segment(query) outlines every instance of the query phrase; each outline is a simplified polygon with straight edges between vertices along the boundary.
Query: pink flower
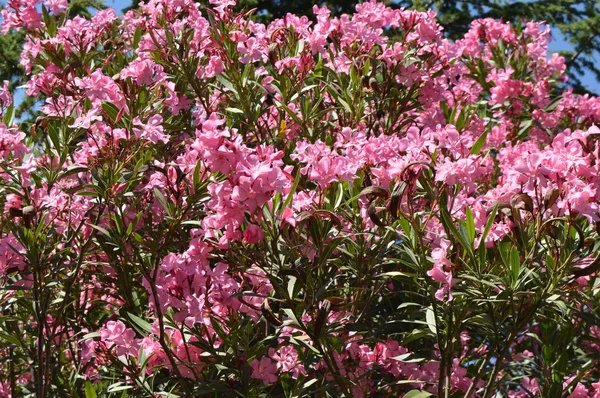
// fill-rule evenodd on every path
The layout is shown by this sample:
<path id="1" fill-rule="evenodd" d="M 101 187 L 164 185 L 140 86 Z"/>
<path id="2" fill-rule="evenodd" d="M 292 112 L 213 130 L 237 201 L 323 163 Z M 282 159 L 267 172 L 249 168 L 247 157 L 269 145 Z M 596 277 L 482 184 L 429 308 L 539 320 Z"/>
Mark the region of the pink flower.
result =
<path id="1" fill-rule="evenodd" d="M 169 136 L 163 133 L 163 129 L 162 125 L 163 119 L 161 115 L 155 115 L 150 118 L 146 124 L 141 122 L 139 118 L 135 118 L 133 121 L 134 125 L 141 128 L 134 128 L 133 131 L 137 137 L 141 139 L 145 139 L 155 144 L 161 141 L 165 144 L 169 142 Z"/>
<path id="2" fill-rule="evenodd" d="M 254 244 L 259 242 L 263 240 L 264 238 L 264 234 L 261 228 L 258 226 L 254 224 L 250 224 L 244 231 L 243 235 L 243 239 L 246 244 Z"/>
<path id="3" fill-rule="evenodd" d="M 79 116 L 74 122 L 73 124 L 69 125 L 69 127 L 74 128 L 82 128 L 87 130 L 91 128 L 93 122 L 102 121 L 102 117 L 98 115 L 100 111 L 98 108 L 93 108 Z"/>
<path id="4" fill-rule="evenodd" d="M 188 315 L 187 319 L 193 325 L 197 323 L 205 323 L 210 324 L 210 321 L 205 313 L 204 304 L 205 306 L 205 296 L 206 295 L 202 294 L 198 297 L 193 295 L 189 295 L 186 300 L 186 306 L 188 311 Z"/>
<path id="5" fill-rule="evenodd" d="M 44 4 L 53 14 L 57 15 L 62 13 L 67 9 L 68 5 L 68 1 L 66 0 L 45 0 Z"/>
<path id="6" fill-rule="evenodd" d="M 451 270 L 454 265 L 446 258 L 446 251 L 450 244 L 446 241 L 442 241 L 442 246 L 433 250 L 431 256 L 434 261 L 433 269 L 427 271 L 427 275 L 431 277 L 434 281 L 442 283 L 442 285 L 435 295 L 436 299 L 442 301 L 448 293 L 448 301 L 453 300 L 451 289 L 456 282 L 453 278 Z M 446 267 L 449 270 L 445 270 Z"/>
<path id="7" fill-rule="evenodd" d="M 135 340 L 135 332 L 131 329 L 126 327 L 124 323 L 120 321 L 108 321 L 106 324 L 106 328 L 100 330 L 100 335 L 101 339 L 108 348 L 115 346 L 117 355 L 137 355 L 138 344 Z"/>
<path id="8" fill-rule="evenodd" d="M 90 362 L 94 359 L 96 355 L 96 350 L 99 344 L 95 340 L 91 339 L 86 339 L 81 344 L 81 356 L 82 364 L 84 365 Z"/>
<path id="9" fill-rule="evenodd" d="M 215 9 L 218 13 L 221 18 L 225 15 L 225 10 L 229 9 L 237 4 L 237 0 L 209 0 L 209 3 L 214 6 L 216 6 Z"/>
<path id="10" fill-rule="evenodd" d="M 278 369 L 282 372 L 290 372 L 293 378 L 298 378 L 299 374 L 306 375 L 306 372 L 303 365 L 298 360 L 298 354 L 294 347 L 289 345 L 283 346 L 276 352 L 274 348 L 269 349 L 269 355 L 273 360 L 277 362 Z"/>
<path id="11" fill-rule="evenodd" d="M 109 101 L 118 107 L 126 107 L 126 102 L 120 88 L 111 77 L 105 76 L 100 69 L 96 69 L 89 77 L 79 78 L 74 78 L 75 85 L 84 91 L 86 96 L 93 102 L 102 101 Z"/>
<path id="12" fill-rule="evenodd" d="M 35 5 L 36 1 L 29 3 L 25 8 L 21 10 L 21 16 L 20 14 L 21 19 L 26 27 L 32 29 L 37 29 L 41 27 L 43 23 L 42 20 L 42 15 L 38 11 Z"/>
<path id="13" fill-rule="evenodd" d="M 3 83 L 3 87 L 0 87 L 0 107 L 4 107 L 5 108 L 11 105 L 12 103 L 12 97 L 10 93 L 9 87 L 9 83 L 6 79 Z"/>
<path id="14" fill-rule="evenodd" d="M 4 235 L 0 241 L 0 277 L 4 275 L 6 271 L 12 271 L 16 270 L 23 271 L 25 268 L 25 263 L 23 255 L 25 250 L 11 232 L 7 235 Z"/>
<path id="15" fill-rule="evenodd" d="M 6 200 L 4 209 L 5 213 L 8 213 L 11 208 L 18 209 L 22 208 L 22 203 L 23 199 L 21 196 L 14 194 L 10 194 L 6 195 Z"/>
<path id="16" fill-rule="evenodd" d="M 278 379 L 276 375 L 277 369 L 277 365 L 271 361 L 270 357 L 264 357 L 259 360 L 256 359 L 251 362 L 250 367 L 252 368 L 252 372 L 251 377 L 257 379 L 263 380 L 263 383 L 266 385 L 271 383 L 275 383 Z"/>
<path id="17" fill-rule="evenodd" d="M 204 74 L 203 78 L 209 78 L 213 77 L 222 73 L 224 69 L 224 65 L 222 59 L 219 57 L 215 56 L 211 56 L 209 60 L 208 64 L 204 70 Z"/>
<path id="18" fill-rule="evenodd" d="M 150 59 L 143 59 L 137 58 L 130 63 L 127 67 L 121 70 L 120 75 L 121 80 L 130 77 L 139 86 L 146 85 L 150 86 L 155 83 L 165 78 L 165 74 L 163 71 L 163 67 L 155 63 Z"/>
<path id="19" fill-rule="evenodd" d="M 237 44 L 237 50 L 242 56 L 239 58 L 240 62 L 245 64 L 250 62 L 254 62 L 262 60 L 265 51 L 264 46 L 261 45 L 256 38 L 251 37 L 246 40 Z"/>
<path id="20" fill-rule="evenodd" d="M 7 159 L 12 156 L 19 157 L 29 152 L 28 148 L 22 142 L 26 137 L 25 133 L 19 131 L 15 128 L 8 128 L 4 123 L 0 122 L 0 159 L 4 158 Z"/>

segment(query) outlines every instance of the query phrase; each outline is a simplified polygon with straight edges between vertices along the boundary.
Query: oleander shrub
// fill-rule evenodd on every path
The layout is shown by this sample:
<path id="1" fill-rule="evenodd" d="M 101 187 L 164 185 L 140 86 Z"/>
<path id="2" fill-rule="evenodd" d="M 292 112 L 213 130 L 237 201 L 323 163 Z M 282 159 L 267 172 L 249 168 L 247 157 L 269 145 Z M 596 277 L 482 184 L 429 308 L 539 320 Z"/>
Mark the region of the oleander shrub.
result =
<path id="1" fill-rule="evenodd" d="M 332 19 L 327 9 L 315 6 L 316 23 L 290 14 L 265 26 L 232 11 L 233 0 L 212 0 L 208 8 L 189 0 L 151 0 L 119 18 L 112 9 L 98 11 L 92 19 L 66 17 L 71 6 L 66 0 L 11 0 L 2 13 L 2 32 L 19 29 L 28 33 L 21 60 L 30 77 L 26 94 L 41 99 L 41 115 L 34 123 L 17 125 L 7 85 L 0 92 L 0 352 L 0 397 L 430 397 L 600 397 L 600 284 L 599 131 L 600 99 L 557 89 L 565 77 L 564 59 L 546 54 L 550 28 L 536 21 L 512 25 L 488 19 L 476 20 L 462 40 L 445 40 L 433 14 L 391 9 L 375 2 L 359 4 L 355 14 Z"/>

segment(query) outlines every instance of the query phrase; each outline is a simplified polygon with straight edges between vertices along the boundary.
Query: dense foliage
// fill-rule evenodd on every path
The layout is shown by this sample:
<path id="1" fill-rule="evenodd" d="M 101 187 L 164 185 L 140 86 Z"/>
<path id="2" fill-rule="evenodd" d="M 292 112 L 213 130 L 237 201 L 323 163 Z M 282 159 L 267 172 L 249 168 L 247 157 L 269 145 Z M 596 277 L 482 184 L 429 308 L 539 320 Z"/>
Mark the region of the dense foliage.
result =
<path id="1" fill-rule="evenodd" d="M 67 0 L 15 1 L 2 13 L 4 33 L 12 29 L 27 33 L 21 61 L 30 77 L 27 94 L 46 98 L 42 117 L 22 132 L 17 128 L 7 83 L 0 92 L 0 234 L 0 397 L 297 396 L 591 397 L 600 395 L 600 293 L 597 272 L 600 267 L 598 150 L 600 99 L 557 89 L 565 77 L 565 60 L 556 54 L 546 59 L 548 27 L 532 21 L 512 25 L 491 19 L 476 20 L 460 40 L 445 40 L 433 13 L 391 9 L 374 2 L 357 5 L 355 14 L 332 18 L 327 8 L 314 7 L 316 22 L 290 14 L 265 26 L 233 11 L 231 0 L 213 0 L 209 9 L 188 0 L 152 0 L 120 18 L 110 8 L 90 18 L 70 17 Z"/>

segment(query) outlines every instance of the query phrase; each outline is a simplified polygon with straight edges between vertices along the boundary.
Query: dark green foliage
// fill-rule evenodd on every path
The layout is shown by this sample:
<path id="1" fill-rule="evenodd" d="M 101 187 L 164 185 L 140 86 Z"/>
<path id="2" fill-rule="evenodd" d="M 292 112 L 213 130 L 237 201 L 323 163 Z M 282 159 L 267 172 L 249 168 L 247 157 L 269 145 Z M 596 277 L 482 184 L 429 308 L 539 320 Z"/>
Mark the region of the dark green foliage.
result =
<path id="1" fill-rule="evenodd" d="M 22 43 L 24 39 L 24 32 L 17 32 L 13 33 L 10 33 L 6 35 L 0 35 L 0 81 L 9 80 L 14 88 L 15 83 L 19 82 L 22 75 L 22 70 L 19 63 L 19 59 Z"/>

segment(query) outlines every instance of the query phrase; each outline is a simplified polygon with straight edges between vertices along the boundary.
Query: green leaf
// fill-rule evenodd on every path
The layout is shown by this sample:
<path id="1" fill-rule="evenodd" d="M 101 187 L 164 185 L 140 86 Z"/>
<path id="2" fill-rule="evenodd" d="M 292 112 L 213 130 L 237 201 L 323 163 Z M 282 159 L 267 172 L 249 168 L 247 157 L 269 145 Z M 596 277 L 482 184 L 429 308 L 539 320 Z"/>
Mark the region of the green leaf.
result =
<path id="1" fill-rule="evenodd" d="M 301 177 L 300 168 L 298 168 L 294 181 L 286 199 L 281 209 L 282 212 L 290 205 L 293 199 L 293 196 L 296 190 L 299 183 Z"/>
<path id="2" fill-rule="evenodd" d="M 236 90 L 231 82 L 221 74 L 222 75 L 217 75 L 216 78 L 222 85 L 237 96 L 239 96 L 237 90 Z M 217 88 L 221 89 L 218 87 L 217 87 Z"/>
<path id="3" fill-rule="evenodd" d="M 295 285 L 297 281 L 297 278 L 293 276 L 291 276 L 290 275 L 289 280 L 287 287 L 287 291 L 290 298 L 294 297 Z"/>
<path id="4" fill-rule="evenodd" d="M 401 362 L 408 363 L 416 363 L 423 362 L 423 358 L 415 358 L 409 359 L 415 354 L 411 353 L 408 353 L 393 357 L 391 359 Z"/>
<path id="5" fill-rule="evenodd" d="M 533 120 L 531 119 L 526 119 L 521 122 L 519 128 L 518 137 L 524 138 L 523 137 L 529 130 L 533 125 Z"/>
<path id="6" fill-rule="evenodd" d="M 127 315 L 129 319 L 143 331 L 148 332 L 146 333 L 151 333 L 152 331 L 150 323 L 139 317 L 134 314 L 127 312 Z"/>
<path id="7" fill-rule="evenodd" d="M 133 388 L 133 386 L 123 385 L 123 383 L 122 382 L 118 382 L 111 385 L 107 388 L 107 392 L 110 393 L 127 390 Z"/>
<path id="8" fill-rule="evenodd" d="M 119 108 L 118 108 L 112 103 L 107 102 L 103 102 L 101 105 L 103 111 L 109 116 L 112 121 L 116 121 L 119 114 Z"/>
<path id="9" fill-rule="evenodd" d="M 520 273 L 521 267 L 521 262 L 519 252 L 517 248 L 515 247 L 511 247 L 510 256 L 510 270 L 511 280 L 513 284 L 513 288 L 514 287 L 518 279 Z"/>
<path id="10" fill-rule="evenodd" d="M 550 105 L 548 105 L 545 109 L 546 112 L 551 112 L 555 110 L 558 105 L 562 102 L 564 98 L 562 96 L 558 96 L 557 98 L 552 101 Z"/>
<path id="11" fill-rule="evenodd" d="M 352 108 L 349 103 L 345 101 L 345 100 L 341 98 L 341 96 L 337 98 L 336 98 L 338 102 L 340 102 L 347 113 L 352 114 Z"/>
<path id="12" fill-rule="evenodd" d="M 141 27 L 137 27 L 134 33 L 133 43 L 132 44 L 132 48 L 136 49 L 138 46 L 141 39 L 141 35 L 142 31 Z"/>
<path id="13" fill-rule="evenodd" d="M 487 141 L 488 130 L 486 129 L 478 138 L 472 147 L 470 151 L 471 154 L 475 155 L 479 155 L 483 147 Z"/>
<path id="14" fill-rule="evenodd" d="M 57 179 L 58 180 L 68 177 L 68 176 L 80 173 L 84 173 L 88 171 L 87 167 L 76 166 L 72 166 L 63 171 Z"/>
<path id="15" fill-rule="evenodd" d="M 189 220 L 181 222 L 181 225 L 187 226 L 198 227 L 202 227 L 202 222 L 200 221 L 192 220 Z"/>
<path id="16" fill-rule="evenodd" d="M 154 187 L 153 190 L 155 196 L 158 200 L 165 211 L 166 211 L 167 215 L 171 216 L 172 214 L 170 207 L 165 197 L 161 191 L 158 188 Z"/>
<path id="17" fill-rule="evenodd" d="M 276 103 L 278 107 L 282 107 L 285 111 L 298 125 L 303 126 L 304 124 L 302 121 L 295 112 L 291 110 L 288 106 L 280 102 L 276 102 Z"/>
<path id="18" fill-rule="evenodd" d="M 196 190 L 199 186 L 201 182 L 200 179 L 200 171 L 202 167 L 202 165 L 201 160 L 198 160 L 193 172 L 193 185 Z"/>
<path id="19" fill-rule="evenodd" d="M 479 252 L 479 266 L 482 267 L 484 266 L 486 259 L 486 251 L 487 249 L 485 245 L 485 241 L 494 223 L 498 208 L 498 204 L 495 204 L 491 210 L 483 232 L 479 240 L 478 250 Z"/>
<path id="20" fill-rule="evenodd" d="M 303 327 L 303 325 L 298 319 L 293 311 L 294 310 L 292 310 L 288 308 L 284 308 L 283 311 L 294 323 L 294 324 L 298 326 Z"/>
<path id="21" fill-rule="evenodd" d="M 466 207 L 466 222 L 465 224 L 470 244 L 474 243 L 475 235 L 475 229 L 474 218 L 470 208 Z"/>
<path id="22" fill-rule="evenodd" d="M 81 340 L 82 341 L 89 339 L 94 339 L 92 338 L 100 337 L 100 332 L 96 331 L 95 332 L 91 332 L 84 335 Z"/>
<path id="23" fill-rule="evenodd" d="M 314 353 L 320 355 L 321 353 L 315 347 L 310 344 L 309 344 L 302 339 L 300 338 L 290 338 L 290 342 L 293 344 L 307 348 Z"/>
<path id="24" fill-rule="evenodd" d="M 466 241 L 465 237 L 459 231 L 454 224 L 452 219 L 447 209 L 442 206 L 440 209 L 441 221 L 447 233 L 453 237 L 467 252 L 468 254 L 473 255 L 473 245 Z"/>
<path id="25" fill-rule="evenodd" d="M 19 339 L 14 336 L 8 334 L 2 333 L 0 333 L 0 340 L 3 340 L 15 345 L 18 347 L 21 347 L 22 345 Z"/>
<path id="26" fill-rule="evenodd" d="M 398 271 L 390 271 L 375 276 L 375 278 L 379 278 L 382 277 L 386 278 L 391 277 L 401 277 L 399 276 L 408 277 L 413 277 L 417 275 L 413 273 L 406 273 Z"/>
<path id="27" fill-rule="evenodd" d="M 90 224 L 91 227 L 97 230 L 107 237 L 109 237 L 110 239 L 111 235 L 110 232 L 104 228 L 96 225 Z"/>
<path id="28" fill-rule="evenodd" d="M 401 304 L 397 307 L 398 310 L 404 308 L 410 307 L 412 306 L 421 307 L 422 305 L 418 303 L 410 302 L 405 302 Z"/>
<path id="29" fill-rule="evenodd" d="M 427 325 L 431 331 L 435 334 L 437 334 L 437 325 L 434 311 L 433 310 L 432 306 L 431 306 L 427 308 L 426 313 L 426 317 Z"/>
<path id="30" fill-rule="evenodd" d="M 95 388 L 91 382 L 89 381 L 87 381 L 85 385 L 85 394 L 86 398 L 97 398 L 97 394 Z"/>
<path id="31" fill-rule="evenodd" d="M 15 115 L 15 109 L 14 104 L 11 104 L 6 110 L 2 120 L 5 125 L 10 126 L 13 124 Z"/>
<path id="32" fill-rule="evenodd" d="M 406 395 L 405 393 L 404 398 L 424 398 L 432 396 L 432 394 L 428 392 L 424 391 L 416 390 L 410 390 Z"/>

